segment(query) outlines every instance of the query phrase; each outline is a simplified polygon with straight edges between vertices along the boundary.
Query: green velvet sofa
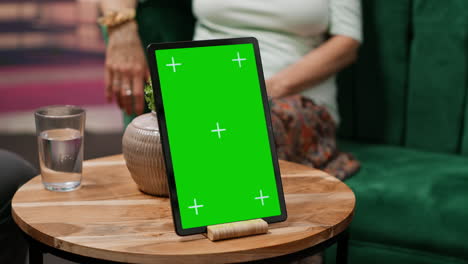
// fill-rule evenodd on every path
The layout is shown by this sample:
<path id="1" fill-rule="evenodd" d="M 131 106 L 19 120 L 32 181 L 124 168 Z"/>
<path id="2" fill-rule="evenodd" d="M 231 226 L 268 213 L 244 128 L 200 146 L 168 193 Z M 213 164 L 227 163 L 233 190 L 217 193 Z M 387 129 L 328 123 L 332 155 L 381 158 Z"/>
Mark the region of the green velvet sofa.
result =
<path id="1" fill-rule="evenodd" d="M 345 182 L 353 189 L 357 198 L 356 214 L 351 227 L 350 263 L 468 263 L 468 56 L 468 0 L 363 0 L 364 38 L 357 63 L 341 73 L 339 83 L 339 103 L 343 122 L 340 127 L 341 149 L 353 153 L 362 163 L 361 171 Z M 328 250 L 327 263 L 333 263 L 332 251 Z"/>
<path id="2" fill-rule="evenodd" d="M 340 149 L 353 153 L 362 163 L 361 171 L 345 182 L 355 191 L 357 199 L 355 217 L 351 227 L 351 236 L 349 254 L 350 263 L 468 263 L 468 45 L 468 0 L 363 0 L 364 40 L 357 63 L 342 72 L 339 77 L 339 102 L 342 121 L 340 128 Z M 137 16 L 143 43 L 191 39 L 194 19 L 190 10 L 190 1 L 167 1 L 141 1 Z M 333 263 L 334 250 L 327 250 L 326 263 Z"/>

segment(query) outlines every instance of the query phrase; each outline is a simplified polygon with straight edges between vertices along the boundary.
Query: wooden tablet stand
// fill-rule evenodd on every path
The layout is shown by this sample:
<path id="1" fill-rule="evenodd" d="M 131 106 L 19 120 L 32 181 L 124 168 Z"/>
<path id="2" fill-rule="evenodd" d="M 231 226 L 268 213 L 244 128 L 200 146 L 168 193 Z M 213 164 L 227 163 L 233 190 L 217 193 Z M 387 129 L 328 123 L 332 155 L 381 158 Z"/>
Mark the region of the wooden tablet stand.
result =
<path id="1" fill-rule="evenodd" d="M 268 232 L 268 223 L 262 219 L 253 219 L 255 220 L 250 220 L 230 223 L 208 226 L 206 236 L 212 241 L 228 239 L 240 237 L 260 234 L 264 234 Z"/>

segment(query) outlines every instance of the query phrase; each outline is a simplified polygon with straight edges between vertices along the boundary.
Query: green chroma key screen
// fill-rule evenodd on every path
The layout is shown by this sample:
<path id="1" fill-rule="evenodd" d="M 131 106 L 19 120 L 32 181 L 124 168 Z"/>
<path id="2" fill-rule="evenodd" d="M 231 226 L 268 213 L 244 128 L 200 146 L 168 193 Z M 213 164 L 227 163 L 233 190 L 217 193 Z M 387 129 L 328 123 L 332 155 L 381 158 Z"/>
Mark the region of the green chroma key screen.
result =
<path id="1" fill-rule="evenodd" d="M 154 50 L 165 124 L 169 151 L 165 150 L 166 156 L 170 150 L 170 158 L 175 185 L 180 222 L 182 229 L 187 229 L 237 221 L 278 216 L 282 215 L 281 206 L 283 201 L 281 182 L 275 173 L 276 156 L 272 152 L 263 102 L 255 51 L 253 43 L 162 49 Z"/>

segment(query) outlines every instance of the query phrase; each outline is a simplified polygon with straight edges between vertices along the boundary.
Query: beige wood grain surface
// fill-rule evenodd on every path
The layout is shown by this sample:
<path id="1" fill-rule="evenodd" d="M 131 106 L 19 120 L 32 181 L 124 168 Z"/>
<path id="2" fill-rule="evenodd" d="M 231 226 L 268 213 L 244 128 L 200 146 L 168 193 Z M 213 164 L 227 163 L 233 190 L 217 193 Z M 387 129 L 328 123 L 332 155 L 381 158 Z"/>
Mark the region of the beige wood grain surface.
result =
<path id="1" fill-rule="evenodd" d="M 346 229 L 351 221 L 355 206 L 355 198 L 353 193 L 344 183 L 321 171 L 290 162 L 280 161 L 280 165 L 289 220 L 280 223 L 270 224 L 268 234 L 212 242 L 201 234 L 182 237 L 175 234 L 173 226 L 169 200 L 148 195 L 141 193 L 131 178 L 121 155 L 117 155 L 84 162 L 83 186 L 78 190 L 66 193 L 51 192 L 44 189 L 39 176 L 33 179 L 19 189 L 13 198 L 12 205 L 13 217 L 22 230 L 35 239 L 45 244 L 68 252 L 106 260 L 135 263 L 214 263 L 241 262 L 269 258 L 296 252 L 315 245 L 332 237 Z"/>

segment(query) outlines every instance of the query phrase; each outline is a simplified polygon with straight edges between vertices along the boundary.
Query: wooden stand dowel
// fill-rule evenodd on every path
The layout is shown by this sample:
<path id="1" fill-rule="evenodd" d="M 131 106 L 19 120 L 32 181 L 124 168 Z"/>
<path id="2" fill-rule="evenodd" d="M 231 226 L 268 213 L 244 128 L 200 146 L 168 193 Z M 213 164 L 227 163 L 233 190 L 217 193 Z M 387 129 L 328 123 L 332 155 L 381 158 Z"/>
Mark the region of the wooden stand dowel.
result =
<path id="1" fill-rule="evenodd" d="M 233 238 L 253 235 L 260 234 L 264 234 L 268 232 L 268 223 L 261 219 L 255 219 L 253 220 L 243 221 L 223 224 L 208 226 L 207 229 L 207 235 L 208 239 L 214 241 Z"/>

